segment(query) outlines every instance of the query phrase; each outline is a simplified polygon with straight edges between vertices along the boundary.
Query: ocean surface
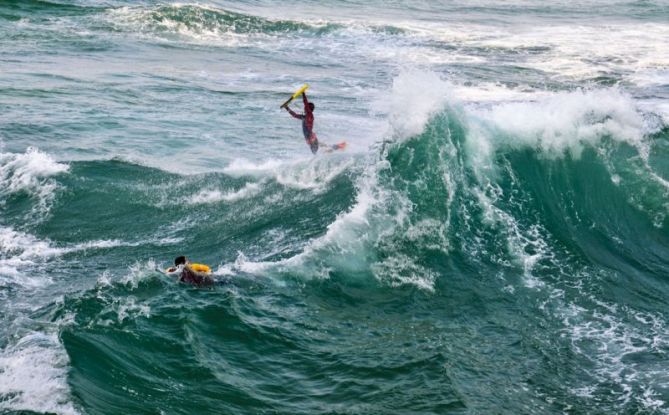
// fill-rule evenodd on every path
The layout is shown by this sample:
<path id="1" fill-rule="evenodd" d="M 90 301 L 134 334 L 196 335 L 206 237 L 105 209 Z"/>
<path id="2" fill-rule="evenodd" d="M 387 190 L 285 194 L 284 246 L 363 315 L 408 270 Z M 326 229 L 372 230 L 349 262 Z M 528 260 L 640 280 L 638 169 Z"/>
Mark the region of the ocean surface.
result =
<path id="1" fill-rule="evenodd" d="M 188 2 L 61 0 L 0 0 L 0 414 L 669 414 L 669 2 L 656 0 L 296 1 L 257 0 Z M 313 156 L 303 141 L 301 125 L 278 106 L 306 81 L 316 109 L 315 131 L 324 143 L 348 142 L 347 150 Z M 207 289 L 182 284 L 161 272 L 178 254 L 212 266 L 217 285 Z"/>

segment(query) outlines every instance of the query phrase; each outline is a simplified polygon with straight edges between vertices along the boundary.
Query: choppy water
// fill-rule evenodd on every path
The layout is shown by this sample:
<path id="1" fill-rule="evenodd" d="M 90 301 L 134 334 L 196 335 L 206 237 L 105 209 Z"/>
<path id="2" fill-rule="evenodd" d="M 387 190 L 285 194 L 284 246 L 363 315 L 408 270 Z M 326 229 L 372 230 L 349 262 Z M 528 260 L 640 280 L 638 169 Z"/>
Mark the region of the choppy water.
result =
<path id="1" fill-rule="evenodd" d="M 288 414 L 467 413 L 669 413 L 669 4 L 663 1 L 545 2 L 527 0 L 462 2 L 356 1 L 292 3 L 265 0 L 240 2 L 4 1 L 0 6 L 0 412 L 83 414 L 172 413 Z M 316 132 L 324 142 L 349 141 L 347 152 L 311 157 L 298 123 L 277 108 L 303 82 L 311 83 L 310 97 L 316 104 Z M 219 284 L 213 290 L 183 286 L 157 271 L 182 254 L 213 266 Z"/>

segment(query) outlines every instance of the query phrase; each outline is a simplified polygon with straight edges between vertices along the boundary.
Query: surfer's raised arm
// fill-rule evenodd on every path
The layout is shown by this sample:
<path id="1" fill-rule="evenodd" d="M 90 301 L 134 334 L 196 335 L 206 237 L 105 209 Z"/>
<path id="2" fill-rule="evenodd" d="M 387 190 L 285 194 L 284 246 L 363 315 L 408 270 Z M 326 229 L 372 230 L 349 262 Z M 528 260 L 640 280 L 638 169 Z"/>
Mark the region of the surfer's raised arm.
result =
<path id="1" fill-rule="evenodd" d="M 295 118 L 299 119 L 303 119 L 304 117 L 304 115 L 296 113 L 293 111 L 287 106 L 285 106 L 285 108 L 290 114 L 292 116 Z"/>

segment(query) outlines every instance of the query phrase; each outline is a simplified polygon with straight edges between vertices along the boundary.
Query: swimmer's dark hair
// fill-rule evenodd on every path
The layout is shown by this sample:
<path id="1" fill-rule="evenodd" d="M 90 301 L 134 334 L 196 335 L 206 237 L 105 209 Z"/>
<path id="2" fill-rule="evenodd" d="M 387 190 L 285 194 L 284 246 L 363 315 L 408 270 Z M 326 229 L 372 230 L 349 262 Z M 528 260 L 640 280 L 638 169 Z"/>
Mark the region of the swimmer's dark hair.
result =
<path id="1" fill-rule="evenodd" d="M 310 110 L 313 111 L 315 108 L 315 104 L 314 104 L 310 102 L 309 105 Z"/>
<path id="2" fill-rule="evenodd" d="M 186 262 L 186 257 L 184 256 L 179 256 L 175 258 L 174 262 L 175 266 L 179 266 L 179 265 L 187 263 Z"/>

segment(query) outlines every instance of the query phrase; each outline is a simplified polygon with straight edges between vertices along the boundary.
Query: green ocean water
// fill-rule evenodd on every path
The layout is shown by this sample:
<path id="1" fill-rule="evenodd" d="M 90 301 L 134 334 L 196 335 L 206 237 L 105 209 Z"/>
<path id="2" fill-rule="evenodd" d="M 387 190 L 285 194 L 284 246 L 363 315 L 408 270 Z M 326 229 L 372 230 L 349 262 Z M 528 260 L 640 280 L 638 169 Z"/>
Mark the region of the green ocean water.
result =
<path id="1" fill-rule="evenodd" d="M 58 1 L 0 1 L 0 316 L 0 413 L 117 414 L 564 414 L 669 414 L 669 122 L 669 4 L 659 1 L 515 2 L 334 2 L 216 1 L 190 2 Z M 349 142 L 346 151 L 311 156 L 298 123 L 277 107 L 304 82 L 310 83 L 309 98 L 316 103 L 316 133 L 324 143 Z M 161 272 L 180 254 L 213 267 L 216 285 L 208 289 L 184 285 Z"/>

